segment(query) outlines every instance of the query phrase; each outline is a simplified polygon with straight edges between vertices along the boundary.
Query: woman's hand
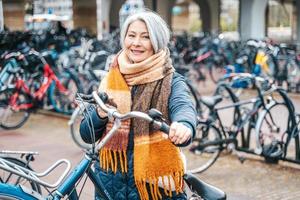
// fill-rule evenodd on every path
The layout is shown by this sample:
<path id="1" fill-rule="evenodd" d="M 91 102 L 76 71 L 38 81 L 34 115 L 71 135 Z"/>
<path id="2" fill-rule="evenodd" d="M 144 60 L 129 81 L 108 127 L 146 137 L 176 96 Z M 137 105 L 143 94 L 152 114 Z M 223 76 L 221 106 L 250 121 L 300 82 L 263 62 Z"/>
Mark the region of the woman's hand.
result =
<path id="1" fill-rule="evenodd" d="M 192 131 L 188 127 L 183 124 L 179 122 L 173 122 L 170 127 L 169 135 L 168 136 L 171 141 L 175 144 L 180 144 L 184 143 L 190 139 L 192 135 Z"/>

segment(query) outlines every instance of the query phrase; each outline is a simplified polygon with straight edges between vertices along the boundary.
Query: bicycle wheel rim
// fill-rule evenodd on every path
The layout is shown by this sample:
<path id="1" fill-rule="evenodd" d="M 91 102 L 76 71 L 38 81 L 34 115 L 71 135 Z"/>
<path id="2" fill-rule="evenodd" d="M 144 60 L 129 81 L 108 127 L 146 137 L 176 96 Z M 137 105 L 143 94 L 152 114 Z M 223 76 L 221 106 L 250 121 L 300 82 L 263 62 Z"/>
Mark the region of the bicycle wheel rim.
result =
<path id="1" fill-rule="evenodd" d="M 71 136 L 74 142 L 78 147 L 89 150 L 90 148 L 91 150 L 92 146 L 93 145 L 85 143 L 82 139 L 80 135 L 79 129 L 81 121 L 82 121 L 83 117 L 82 113 L 80 110 L 74 119 L 75 120 L 71 123 L 70 124 L 70 130 Z"/>
<path id="2" fill-rule="evenodd" d="M 214 95 L 218 95 L 222 97 L 222 101 L 219 103 L 218 103 L 217 107 L 228 106 L 238 102 L 240 100 L 239 99 L 234 93 L 228 84 L 224 83 L 219 83 L 215 91 Z M 232 125 L 236 125 L 239 120 L 240 116 L 241 118 L 240 110 L 239 106 L 234 106 L 236 107 L 232 107 L 221 110 L 218 110 L 218 113 L 221 119 L 222 119 L 222 123 L 224 127 L 231 127 Z M 232 116 L 231 114 L 229 115 L 228 113 L 232 113 Z"/>
<path id="3" fill-rule="evenodd" d="M 187 167 L 186 168 L 188 172 L 195 173 L 200 173 L 206 170 L 211 166 L 212 166 L 219 156 L 221 151 L 221 144 L 219 145 L 213 145 L 200 149 L 195 149 L 201 142 L 198 141 L 212 141 L 216 140 L 221 139 L 221 136 L 217 128 L 213 126 L 207 126 L 207 125 L 203 123 L 199 123 L 197 127 L 197 132 L 195 138 L 192 143 L 192 144 L 187 147 L 182 148 L 184 155 L 185 153 L 187 163 Z"/>
<path id="4" fill-rule="evenodd" d="M 75 100 L 76 93 L 79 91 L 79 87 L 77 81 L 71 77 L 68 73 L 64 73 L 60 78 L 61 82 L 68 91 L 68 92 L 69 93 L 65 94 L 58 89 L 55 82 L 52 83 L 50 89 L 49 95 L 50 101 L 56 111 L 64 114 L 71 115 L 73 111 L 74 111 L 76 107 Z"/>
<path id="5" fill-rule="evenodd" d="M 264 112 L 263 116 L 259 118 L 257 127 L 259 127 L 258 132 L 257 139 L 259 143 L 259 146 L 263 154 L 267 156 L 271 156 L 272 158 L 272 154 L 270 154 L 266 155 L 266 152 L 267 148 L 275 142 L 279 142 L 281 144 L 286 140 L 289 121 L 289 119 L 285 117 L 290 115 L 287 106 L 283 103 L 276 103 L 270 107 L 265 111 Z M 290 154 L 292 152 L 286 152 L 286 153 Z M 281 149 L 283 155 L 283 149 Z"/>
<path id="6" fill-rule="evenodd" d="M 5 129 L 13 129 L 20 128 L 28 119 L 30 115 L 29 111 L 20 109 L 21 110 L 14 110 L 10 104 L 10 102 L 9 102 L 16 90 L 14 88 L 12 89 L 7 89 L 0 92 L 0 126 Z M 16 105 L 27 104 L 25 103 L 30 103 L 29 97 L 25 94 L 23 92 L 19 91 L 18 97 L 16 103 Z"/>

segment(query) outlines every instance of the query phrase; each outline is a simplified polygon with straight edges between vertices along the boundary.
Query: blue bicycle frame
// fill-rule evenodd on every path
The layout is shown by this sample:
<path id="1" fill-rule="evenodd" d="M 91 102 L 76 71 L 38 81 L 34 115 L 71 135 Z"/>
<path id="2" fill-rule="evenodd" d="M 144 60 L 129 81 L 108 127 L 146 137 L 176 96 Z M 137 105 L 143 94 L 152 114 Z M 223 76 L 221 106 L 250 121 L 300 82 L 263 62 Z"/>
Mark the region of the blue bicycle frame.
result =
<path id="1" fill-rule="evenodd" d="M 57 189 L 53 194 L 49 194 L 47 197 L 43 197 L 39 194 L 31 190 L 29 190 L 21 186 L 17 186 L 6 184 L 0 183 L 0 198 L 9 197 L 19 199 L 28 199 L 32 200 L 39 199 L 47 199 L 59 200 L 68 195 L 68 199 L 73 200 L 78 200 L 79 198 L 75 186 L 76 184 L 81 178 L 86 173 L 94 185 L 96 190 L 101 196 L 104 199 L 109 200 L 113 199 L 105 188 L 103 184 L 96 174 L 91 168 L 92 165 L 96 158 L 95 154 L 87 152 L 81 162 L 75 167 L 65 180 Z"/>

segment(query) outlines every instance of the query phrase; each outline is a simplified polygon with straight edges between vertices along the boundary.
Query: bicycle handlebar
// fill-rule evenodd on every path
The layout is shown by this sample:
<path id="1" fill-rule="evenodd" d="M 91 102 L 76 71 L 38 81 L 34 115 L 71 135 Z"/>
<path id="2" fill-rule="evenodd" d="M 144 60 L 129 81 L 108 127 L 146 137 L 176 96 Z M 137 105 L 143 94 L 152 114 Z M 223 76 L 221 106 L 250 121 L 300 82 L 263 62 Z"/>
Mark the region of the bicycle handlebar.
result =
<path id="1" fill-rule="evenodd" d="M 169 125 L 160 119 L 161 114 L 158 110 L 154 109 L 151 109 L 149 114 L 143 112 L 137 111 L 133 111 L 123 114 L 119 113 L 116 108 L 112 107 L 108 107 L 105 103 L 107 103 L 108 99 L 108 97 L 106 93 L 102 92 L 98 93 L 95 91 L 90 95 L 78 94 L 79 97 L 85 102 L 92 103 L 96 103 L 103 111 L 107 113 L 109 119 L 114 119 L 114 123 L 112 129 L 106 135 L 99 143 L 96 148 L 96 150 L 97 150 L 101 149 L 108 140 L 113 136 L 116 131 L 120 126 L 122 121 L 132 118 L 137 118 L 142 119 L 147 121 L 151 124 L 157 129 L 167 134 L 168 134 L 170 129 Z"/>

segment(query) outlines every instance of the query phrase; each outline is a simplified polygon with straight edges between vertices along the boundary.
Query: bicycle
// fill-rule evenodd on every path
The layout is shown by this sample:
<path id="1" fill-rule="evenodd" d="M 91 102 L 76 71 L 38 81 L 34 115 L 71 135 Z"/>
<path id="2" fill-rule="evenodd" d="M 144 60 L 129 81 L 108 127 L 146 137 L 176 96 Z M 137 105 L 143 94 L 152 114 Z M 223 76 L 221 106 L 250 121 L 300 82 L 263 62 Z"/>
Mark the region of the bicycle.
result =
<path id="1" fill-rule="evenodd" d="M 300 140 L 299 136 L 300 128 L 300 114 L 295 112 L 295 108 L 292 102 L 288 96 L 285 90 L 279 89 L 278 91 L 283 100 L 279 100 L 274 98 L 270 99 L 269 103 L 266 105 L 266 109 L 259 114 L 255 129 L 256 133 L 257 153 L 261 153 L 265 158 L 267 162 L 277 163 L 280 159 L 281 160 L 287 161 L 299 164 L 300 162 Z M 286 119 L 279 118 L 275 119 L 274 116 L 278 115 L 279 112 L 281 116 L 287 116 Z"/>
<path id="2" fill-rule="evenodd" d="M 7 129 L 13 129 L 21 127 L 27 120 L 32 112 L 42 105 L 44 101 L 48 101 L 44 98 L 48 93 L 49 100 L 54 109 L 59 112 L 66 114 L 70 114 L 75 109 L 75 105 L 73 102 L 73 98 L 75 98 L 75 94 L 71 93 L 73 88 L 77 91 L 81 89 L 76 85 L 77 81 L 75 77 L 70 73 L 61 74 L 59 79 L 41 54 L 32 50 L 29 55 L 38 56 L 42 63 L 39 73 L 32 73 L 29 78 L 25 77 L 24 70 L 21 66 L 17 66 L 16 73 L 11 75 L 14 77 L 13 85 L 7 87 L 0 92 L 0 106 L 2 113 L 0 121 L 0 127 Z"/>
<path id="3" fill-rule="evenodd" d="M 163 122 L 155 119 L 150 114 L 134 111 L 124 114 L 118 113 L 115 109 L 106 107 L 104 102 L 108 99 L 107 95 L 102 94 L 98 95 L 97 92 L 93 92 L 92 96 L 88 95 L 80 95 L 81 99 L 89 103 L 97 103 L 108 115 L 115 119 L 114 125 L 110 132 L 96 145 L 93 142 L 93 149 L 86 151 L 82 160 L 69 175 L 65 180 L 64 178 L 70 168 L 70 163 L 65 160 L 61 160 L 52 166 L 42 174 L 46 174 L 52 171 L 56 167 L 64 162 L 67 166 L 62 175 L 56 183 L 50 184 L 43 181 L 39 178 L 41 175 L 27 169 L 19 167 L 20 171 L 14 170 L 13 165 L 8 163 L 9 167 L 7 167 L 0 162 L 0 168 L 10 171 L 35 182 L 47 188 L 54 188 L 58 186 L 58 188 L 51 192 L 45 197 L 42 196 L 31 191 L 25 191 L 22 187 L 5 184 L 0 183 L 0 199 L 8 200 L 15 199 L 54 199 L 58 200 L 68 196 L 68 199 L 79 199 L 81 193 L 78 194 L 75 188 L 78 182 L 83 178 L 84 174 L 87 174 L 88 178 L 91 180 L 95 187 L 95 188 L 104 199 L 113 199 L 106 190 L 105 187 L 95 173 L 92 168 L 93 163 L 98 159 L 98 152 L 113 135 L 120 126 L 122 120 L 124 120 L 135 117 L 145 120 L 152 124 L 160 130 L 168 133 L 169 126 Z M 186 184 L 192 192 L 196 199 L 200 199 L 199 196 L 203 195 L 204 199 L 209 199 L 213 200 L 215 199 L 226 200 L 226 194 L 222 191 L 212 186 L 200 181 L 194 176 L 190 174 L 186 174 L 184 177 Z M 159 115 L 159 111 L 154 110 L 151 112 Z M 95 134 L 91 131 L 92 136 Z"/>
<path id="4" fill-rule="evenodd" d="M 197 163 L 202 162 L 202 164 L 193 165 L 193 162 L 189 162 L 188 170 L 192 173 L 199 173 L 204 171 L 214 164 L 220 155 L 221 152 L 226 148 L 236 154 L 242 163 L 245 159 L 241 156 L 240 156 L 238 151 L 242 151 L 259 155 L 264 155 L 258 150 L 260 145 L 256 143 L 256 147 L 254 149 L 250 149 L 251 133 L 255 131 L 257 121 L 258 117 L 258 113 L 268 109 L 266 105 L 271 100 L 265 100 L 265 97 L 279 90 L 272 83 L 270 88 L 264 92 L 258 85 L 258 83 L 263 84 L 266 80 L 260 77 L 256 77 L 250 74 L 243 73 L 236 76 L 236 78 L 242 78 L 249 81 L 254 85 L 255 83 L 258 97 L 246 100 L 233 102 L 228 105 L 215 107 L 217 104 L 223 100 L 223 97 L 219 95 L 210 97 L 204 97 L 200 100 L 209 108 L 210 113 L 208 119 L 201 119 L 198 124 L 196 136 L 191 146 L 185 149 L 185 152 L 189 151 L 193 153 L 191 160 L 197 160 Z M 229 109 L 234 109 L 233 121 L 228 127 L 224 125 L 224 120 L 222 120 L 219 114 L 219 110 L 227 110 Z M 245 106 L 250 104 L 254 106 L 250 109 Z M 226 87 L 226 90 L 230 91 L 230 87 Z M 247 131 L 245 128 L 246 124 L 248 124 Z M 282 104 L 275 104 L 276 106 L 280 106 Z M 233 92 L 229 92 L 229 94 L 233 94 Z"/>

